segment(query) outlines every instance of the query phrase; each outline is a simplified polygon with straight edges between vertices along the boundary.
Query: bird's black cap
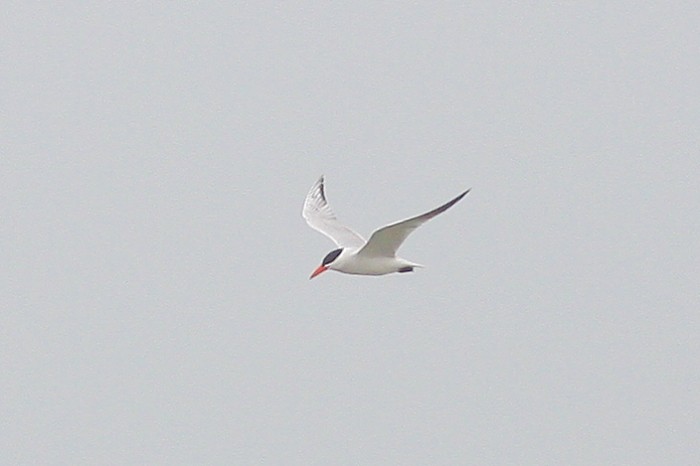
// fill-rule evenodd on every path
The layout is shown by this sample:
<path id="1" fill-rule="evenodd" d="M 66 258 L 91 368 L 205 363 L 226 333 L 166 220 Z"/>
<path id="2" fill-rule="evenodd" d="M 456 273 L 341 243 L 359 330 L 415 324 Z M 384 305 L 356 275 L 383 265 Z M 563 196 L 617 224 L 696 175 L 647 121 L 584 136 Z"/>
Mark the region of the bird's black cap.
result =
<path id="1" fill-rule="evenodd" d="M 327 265 L 334 261 L 341 253 L 343 249 L 339 248 L 332 251 L 325 256 L 322 262 L 322 265 L 326 266 Z"/>

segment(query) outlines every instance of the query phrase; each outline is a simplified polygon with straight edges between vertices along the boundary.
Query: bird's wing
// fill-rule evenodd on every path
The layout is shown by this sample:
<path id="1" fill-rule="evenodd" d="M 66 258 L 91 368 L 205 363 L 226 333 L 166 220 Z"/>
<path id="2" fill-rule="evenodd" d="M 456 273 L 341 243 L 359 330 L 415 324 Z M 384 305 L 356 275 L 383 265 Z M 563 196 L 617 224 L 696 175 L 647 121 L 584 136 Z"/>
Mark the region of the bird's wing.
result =
<path id="1" fill-rule="evenodd" d="M 309 226 L 325 235 L 335 242 L 341 248 L 348 247 L 357 248 L 361 247 L 365 244 L 365 240 L 358 234 L 338 221 L 328 203 L 325 196 L 324 187 L 324 178 L 322 175 L 312 187 L 306 197 L 303 208 L 302 215 Z"/>
<path id="2" fill-rule="evenodd" d="M 375 231 L 366 244 L 357 254 L 360 256 L 371 257 L 394 257 L 397 250 L 411 232 L 430 219 L 444 212 L 463 198 L 470 190 L 467 190 L 447 203 L 439 207 L 424 214 L 385 226 Z"/>

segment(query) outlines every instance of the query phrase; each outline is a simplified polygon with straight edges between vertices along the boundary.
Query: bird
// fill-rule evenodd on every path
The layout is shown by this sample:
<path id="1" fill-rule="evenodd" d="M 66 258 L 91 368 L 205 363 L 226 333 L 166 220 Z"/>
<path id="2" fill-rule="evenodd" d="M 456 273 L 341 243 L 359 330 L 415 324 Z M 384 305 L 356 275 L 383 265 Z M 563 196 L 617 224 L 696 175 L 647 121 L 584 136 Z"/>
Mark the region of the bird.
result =
<path id="1" fill-rule="evenodd" d="M 404 220 L 389 224 L 374 231 L 367 241 L 356 232 L 339 222 L 326 199 L 323 174 L 311 187 L 305 199 L 301 215 L 311 227 L 331 239 L 338 247 L 326 255 L 319 266 L 309 276 L 309 280 L 328 270 L 332 270 L 348 274 L 377 276 L 387 274 L 412 272 L 421 265 L 396 256 L 396 252 L 410 233 L 427 221 L 444 212 L 458 202 L 470 192 L 471 187 L 448 202 L 426 213 Z"/>

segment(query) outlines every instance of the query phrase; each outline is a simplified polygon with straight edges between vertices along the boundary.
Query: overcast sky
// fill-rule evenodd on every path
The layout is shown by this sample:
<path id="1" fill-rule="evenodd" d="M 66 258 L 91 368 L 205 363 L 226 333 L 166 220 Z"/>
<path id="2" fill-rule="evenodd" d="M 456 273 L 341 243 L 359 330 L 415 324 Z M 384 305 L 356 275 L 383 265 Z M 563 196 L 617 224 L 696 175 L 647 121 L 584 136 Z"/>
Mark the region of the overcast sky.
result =
<path id="1" fill-rule="evenodd" d="M 488 2 L 451 2 L 177 2 L 8 2 L 0 19 L 0 216 L 0 452 L 5 464 L 452 465 L 695 465 L 700 457 L 700 49 L 700 12 L 693 2 Z M 335 245 L 306 225 L 300 215 L 304 196 L 321 173 L 326 174 L 326 193 L 338 217 L 365 236 L 383 224 L 427 211 L 472 187 L 467 198 L 411 235 L 400 255 L 427 266 L 411 274 L 359 278 L 330 271 L 309 282 L 308 275 Z"/>

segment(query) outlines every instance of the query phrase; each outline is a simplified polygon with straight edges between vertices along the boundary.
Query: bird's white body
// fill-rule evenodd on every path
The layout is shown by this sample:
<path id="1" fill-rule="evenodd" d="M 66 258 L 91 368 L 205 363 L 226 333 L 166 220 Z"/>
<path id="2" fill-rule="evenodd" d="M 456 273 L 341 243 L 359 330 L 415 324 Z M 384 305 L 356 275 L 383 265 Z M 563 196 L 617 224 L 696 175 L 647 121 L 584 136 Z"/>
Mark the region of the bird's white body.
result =
<path id="1" fill-rule="evenodd" d="M 327 254 L 320 266 L 312 273 L 311 278 L 329 269 L 349 274 L 368 275 L 382 275 L 398 272 L 409 272 L 421 265 L 406 260 L 396 256 L 397 250 L 410 233 L 428 220 L 447 210 L 469 193 L 469 189 L 447 203 L 424 214 L 385 226 L 375 231 L 367 242 L 361 236 L 338 221 L 325 198 L 323 175 L 311 188 L 305 200 L 302 215 L 310 226 L 333 240 L 339 248 Z"/>
<path id="2" fill-rule="evenodd" d="M 344 249 L 332 263 L 328 264 L 328 268 L 334 270 L 348 274 L 367 275 L 383 275 L 397 272 L 423 266 L 398 257 L 381 256 L 375 257 L 367 257 L 358 253 L 360 249 Z"/>

